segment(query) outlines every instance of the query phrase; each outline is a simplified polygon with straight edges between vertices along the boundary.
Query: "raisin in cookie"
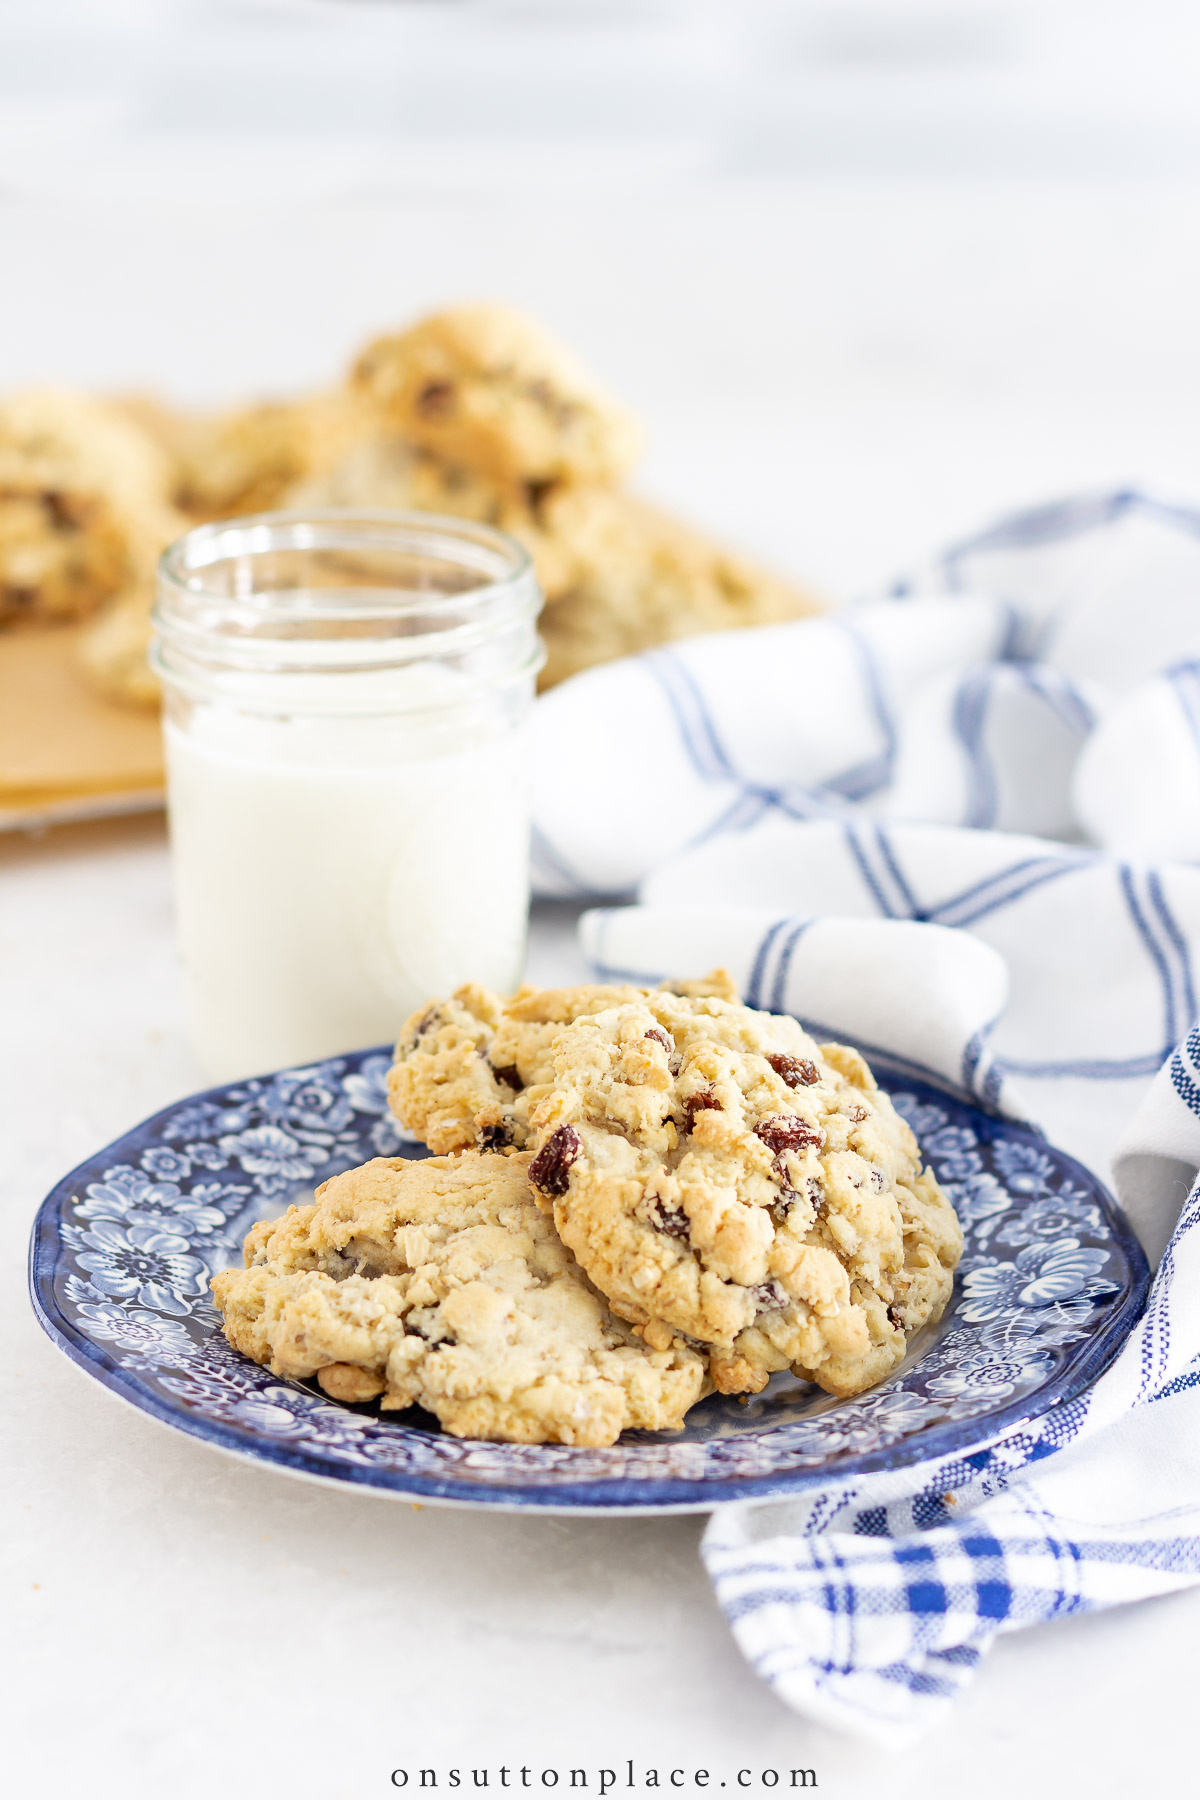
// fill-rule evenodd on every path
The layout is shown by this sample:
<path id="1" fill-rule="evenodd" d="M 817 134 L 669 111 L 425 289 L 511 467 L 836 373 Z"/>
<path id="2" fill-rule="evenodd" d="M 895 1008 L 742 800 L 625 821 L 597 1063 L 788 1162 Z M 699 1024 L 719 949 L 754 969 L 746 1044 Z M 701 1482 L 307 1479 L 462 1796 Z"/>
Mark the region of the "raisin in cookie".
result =
<path id="1" fill-rule="evenodd" d="M 476 984 L 466 984 L 446 1000 L 434 1001 L 411 1016 L 401 1031 L 388 1081 L 390 1107 L 404 1128 L 440 1155 L 471 1147 L 493 1150 L 519 1148 L 527 1142 L 530 1111 L 553 1076 L 552 1045 L 560 1028 L 585 1014 L 637 1000 L 652 989 L 591 985 L 546 990 L 527 985 L 505 999 Z M 698 981 L 673 984 L 675 993 L 712 995 L 736 1002 L 737 991 L 727 971 L 716 970 Z"/>
<path id="2" fill-rule="evenodd" d="M 323 1184 L 313 1206 L 292 1207 L 281 1220 L 256 1224 L 245 1241 L 246 1268 L 221 1272 L 212 1283 L 230 1344 L 278 1374 L 301 1378 L 314 1375 L 333 1397 L 356 1402 L 378 1397 L 384 1408 L 426 1407 L 455 1436 L 606 1447 L 626 1428 L 678 1430 L 689 1407 L 706 1391 L 704 1361 L 679 1341 L 654 1351 L 615 1318 L 559 1239 L 528 1187 L 527 1158 L 470 1153 L 420 1162 L 378 1158 Z"/>
<path id="3" fill-rule="evenodd" d="M 448 460 L 511 481 L 538 483 L 564 481 L 607 482 L 623 476 L 637 455 L 640 435 L 631 417 L 599 390 L 571 354 L 536 323 L 519 312 L 495 304 L 457 307 L 431 316 L 405 332 L 377 340 L 360 355 L 352 375 L 353 384 L 388 424 L 413 442 Z"/>
<path id="4" fill-rule="evenodd" d="M 553 1042 L 553 1082 L 532 1108 L 530 1180 L 553 1209 L 560 1235 L 616 1311 L 656 1344 L 680 1332 L 711 1349 L 713 1379 L 723 1391 L 758 1391 L 772 1372 L 789 1368 L 835 1394 L 855 1394 L 885 1376 L 903 1357 L 907 1335 L 943 1311 L 962 1242 L 957 1219 L 930 1172 L 922 1170 L 917 1143 L 857 1053 L 840 1046 L 817 1047 L 794 1019 L 763 1014 L 718 1000 L 652 993 L 565 1026 Z"/>

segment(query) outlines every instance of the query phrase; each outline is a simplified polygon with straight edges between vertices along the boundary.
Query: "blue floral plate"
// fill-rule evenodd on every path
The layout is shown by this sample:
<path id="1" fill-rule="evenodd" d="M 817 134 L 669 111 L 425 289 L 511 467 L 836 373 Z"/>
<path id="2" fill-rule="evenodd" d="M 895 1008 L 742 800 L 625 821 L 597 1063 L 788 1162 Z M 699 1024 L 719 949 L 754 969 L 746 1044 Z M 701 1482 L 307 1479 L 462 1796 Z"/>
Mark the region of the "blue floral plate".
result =
<path id="1" fill-rule="evenodd" d="M 1019 1423 L 1075 1396 L 1106 1368 L 1143 1307 L 1150 1278 L 1142 1251 L 1112 1199 L 1087 1170 L 1031 1132 L 879 1064 L 876 1075 L 909 1121 L 965 1224 L 966 1248 L 948 1313 L 920 1335 L 890 1380 L 856 1399 L 837 1400 L 787 1375 L 745 1405 L 716 1395 L 695 1407 L 682 1434 L 629 1433 L 608 1450 L 498 1444 L 452 1438 L 422 1411 L 388 1415 L 331 1401 L 316 1386 L 277 1378 L 228 1347 L 209 1295 L 209 1275 L 240 1260 L 242 1238 L 254 1219 L 274 1216 L 324 1177 L 376 1155 L 406 1151 L 386 1110 L 387 1052 L 372 1050 L 209 1091 L 160 1112 L 63 1179 L 38 1212 L 31 1249 L 31 1288 L 37 1315 L 54 1341 L 89 1374 L 142 1411 L 213 1446 L 293 1473 L 412 1499 L 566 1511 L 703 1511 L 730 1500 L 779 1496 L 838 1477 L 981 1448 Z"/>

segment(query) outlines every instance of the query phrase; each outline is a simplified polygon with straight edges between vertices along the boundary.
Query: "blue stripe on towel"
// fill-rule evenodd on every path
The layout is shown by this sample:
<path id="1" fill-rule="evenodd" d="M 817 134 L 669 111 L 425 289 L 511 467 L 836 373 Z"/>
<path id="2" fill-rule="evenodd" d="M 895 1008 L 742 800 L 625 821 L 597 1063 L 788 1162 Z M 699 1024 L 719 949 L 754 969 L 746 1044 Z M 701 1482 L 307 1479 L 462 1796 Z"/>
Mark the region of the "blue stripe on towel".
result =
<path id="1" fill-rule="evenodd" d="M 984 531 L 951 546 L 940 559 L 941 566 L 956 588 L 961 576 L 960 565 L 970 557 L 1038 547 L 1057 543 L 1107 527 L 1132 511 L 1148 505 L 1134 489 L 1072 497 L 1010 515 Z"/>
<path id="2" fill-rule="evenodd" d="M 896 752 L 896 727 L 888 699 L 886 685 L 875 651 L 862 633 L 847 619 L 832 621 L 841 629 L 854 650 L 866 699 L 882 741 L 880 752 L 850 770 L 830 780 L 828 788 L 849 800 L 861 801 L 884 786 L 891 777 Z"/>
<path id="3" fill-rule="evenodd" d="M 811 921 L 803 920 L 793 926 L 781 946 L 771 987 L 767 1010 L 778 1013 L 787 1012 L 786 997 L 791 960 L 797 944 L 808 929 Z"/>
<path id="4" fill-rule="evenodd" d="M 755 953 L 744 997 L 746 1004 L 754 1008 L 761 1008 L 765 973 L 772 946 L 780 934 L 792 921 L 785 917 L 774 922 L 764 934 Z"/>
<path id="5" fill-rule="evenodd" d="M 1193 1027 L 1183 1044 L 1176 1048 L 1170 1060 L 1170 1076 L 1174 1089 L 1186 1106 L 1196 1115 L 1200 1117 L 1200 1082 L 1196 1078 L 1200 1070 L 1200 1028 Z"/>
<path id="6" fill-rule="evenodd" d="M 1171 687 L 1191 736 L 1194 750 L 1200 755 L 1200 662 L 1192 660 L 1179 663 L 1164 671 L 1164 675 Z"/>
<path id="7" fill-rule="evenodd" d="M 1062 722 L 1082 738 L 1092 730 L 1096 723 L 1096 715 L 1092 706 L 1076 685 L 1059 671 L 1047 665 L 1022 662 L 1014 665 L 1024 685 L 1045 701 Z"/>
<path id="8" fill-rule="evenodd" d="M 882 863 L 901 898 L 910 918 L 920 920 L 926 917 L 925 912 L 912 889 L 900 863 L 893 839 L 882 825 L 876 824 L 873 828 L 878 853 Z"/>
<path id="9" fill-rule="evenodd" d="M 1164 942 L 1161 925 L 1149 917 L 1142 897 L 1138 892 L 1141 873 L 1128 864 L 1121 864 L 1119 871 L 1121 889 L 1131 918 L 1160 978 L 1164 1005 L 1163 1058 L 1168 1054 L 1172 1045 L 1176 1043 L 1186 1022 L 1180 1019 L 1175 980 L 1171 965 L 1169 940 Z"/>
<path id="10" fill-rule="evenodd" d="M 847 847 L 879 912 L 889 918 L 924 917 L 899 865 L 889 839 L 881 826 L 868 820 L 843 820 L 843 831 Z"/>
<path id="11" fill-rule="evenodd" d="M 1145 884 L 1150 903 L 1160 922 L 1172 955 L 1179 1002 L 1185 1020 L 1191 1022 L 1197 1017 L 1197 1005 L 1188 943 L 1167 900 L 1160 871 L 1152 869 L 1145 872 Z"/>
<path id="12" fill-rule="evenodd" d="M 997 812 L 997 792 L 994 772 L 983 743 L 983 734 L 987 704 L 993 678 L 991 668 L 969 672 L 958 685 L 951 716 L 952 729 L 962 745 L 966 761 L 968 793 L 964 824 L 973 828 L 988 828 L 994 825 Z"/>
<path id="13" fill-rule="evenodd" d="M 660 649 L 647 653 L 642 659 L 645 667 L 654 675 L 667 698 L 679 728 L 682 741 L 697 774 L 708 780 L 740 780 L 723 746 L 703 693 L 691 672 L 675 652 Z"/>
<path id="14" fill-rule="evenodd" d="M 1097 860 L 1092 853 L 1060 853 L 1043 857 L 1026 858 L 981 880 L 930 908 L 925 916 L 931 921 L 957 927 L 966 926 L 1014 902 L 1036 888 L 1075 872 Z"/>

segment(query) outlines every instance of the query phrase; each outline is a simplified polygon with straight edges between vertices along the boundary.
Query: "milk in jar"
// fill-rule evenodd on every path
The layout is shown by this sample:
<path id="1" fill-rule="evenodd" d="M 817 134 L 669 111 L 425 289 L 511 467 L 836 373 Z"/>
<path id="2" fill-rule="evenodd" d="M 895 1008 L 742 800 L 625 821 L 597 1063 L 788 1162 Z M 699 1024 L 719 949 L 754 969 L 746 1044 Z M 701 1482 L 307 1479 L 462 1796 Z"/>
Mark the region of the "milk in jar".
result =
<path id="1" fill-rule="evenodd" d="M 189 1026 L 199 1056 L 213 1079 L 230 1079 L 389 1040 L 413 1008 L 469 979 L 506 992 L 521 980 L 529 895 L 529 793 L 526 722 L 540 656 L 535 624 L 540 598 L 525 552 L 491 528 L 418 515 L 327 513 L 245 519 L 193 532 L 163 558 L 153 659 L 163 679 L 170 824 L 177 922 Z"/>

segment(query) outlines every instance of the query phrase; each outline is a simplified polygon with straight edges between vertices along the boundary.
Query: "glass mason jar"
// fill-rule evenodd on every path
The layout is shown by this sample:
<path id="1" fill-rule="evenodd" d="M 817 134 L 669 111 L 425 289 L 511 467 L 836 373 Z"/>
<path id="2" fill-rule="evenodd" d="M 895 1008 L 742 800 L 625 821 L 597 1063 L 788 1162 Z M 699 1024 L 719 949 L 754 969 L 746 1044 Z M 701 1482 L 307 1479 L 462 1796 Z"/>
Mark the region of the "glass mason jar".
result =
<path id="1" fill-rule="evenodd" d="M 506 992 L 522 977 L 529 896 L 529 786 L 525 729 L 543 654 L 535 627 L 541 599 L 529 557 L 517 542 L 484 525 L 430 515 L 340 510 L 262 515 L 201 527 L 170 547 L 160 564 L 151 661 L 163 684 L 169 816 L 178 929 L 189 1023 L 197 1053 L 214 1079 L 231 1079 L 389 1039 L 413 1008 L 469 979 Z"/>

